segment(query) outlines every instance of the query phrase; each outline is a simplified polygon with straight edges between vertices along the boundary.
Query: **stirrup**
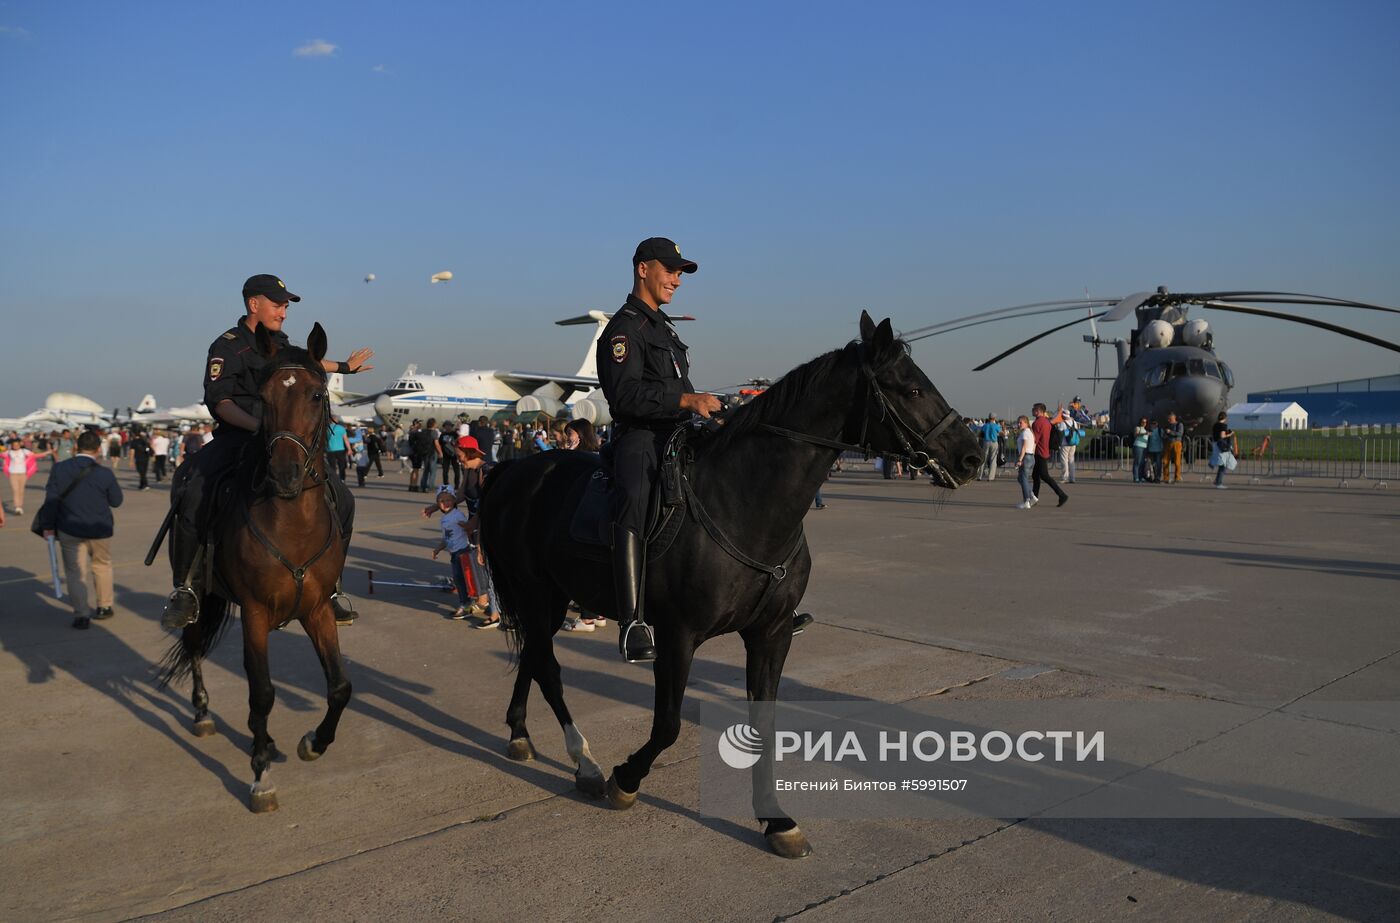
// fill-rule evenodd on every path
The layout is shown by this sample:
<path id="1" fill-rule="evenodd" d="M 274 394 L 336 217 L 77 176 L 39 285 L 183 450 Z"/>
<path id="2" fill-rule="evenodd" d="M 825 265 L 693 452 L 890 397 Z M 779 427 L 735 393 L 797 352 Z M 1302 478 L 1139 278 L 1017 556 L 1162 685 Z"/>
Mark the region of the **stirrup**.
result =
<path id="1" fill-rule="evenodd" d="M 632 621 L 623 626 L 619 634 L 619 652 L 627 663 L 651 662 L 658 659 L 651 627 L 643 621 Z M 629 645 L 634 628 L 639 632 L 638 638 Z"/>
<path id="2" fill-rule="evenodd" d="M 174 590 L 167 599 L 162 615 L 162 628 L 169 631 L 181 630 L 199 619 L 200 607 L 199 595 L 189 585 L 181 585 Z"/>
<path id="3" fill-rule="evenodd" d="M 809 613 L 798 613 L 794 612 L 792 619 L 792 634 L 795 635 L 803 632 L 806 627 L 814 622 L 814 617 Z"/>
<path id="4" fill-rule="evenodd" d="M 342 591 L 338 582 L 335 591 L 330 598 L 330 603 L 336 618 L 337 624 L 344 625 L 352 624 L 358 616 L 350 597 Z"/>

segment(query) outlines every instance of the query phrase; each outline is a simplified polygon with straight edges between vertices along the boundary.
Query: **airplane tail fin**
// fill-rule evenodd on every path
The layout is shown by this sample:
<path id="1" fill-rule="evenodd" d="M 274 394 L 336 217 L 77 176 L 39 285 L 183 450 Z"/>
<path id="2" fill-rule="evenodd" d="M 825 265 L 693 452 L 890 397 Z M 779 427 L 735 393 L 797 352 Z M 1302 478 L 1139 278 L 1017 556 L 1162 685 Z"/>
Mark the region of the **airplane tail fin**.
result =
<path id="1" fill-rule="evenodd" d="M 157 402 L 152 394 L 146 394 L 134 410 L 139 413 L 151 412 L 157 409 Z"/>
<path id="2" fill-rule="evenodd" d="M 606 312 L 594 310 L 583 315 L 558 321 L 555 323 L 561 326 L 582 325 L 595 322 L 596 327 L 576 377 L 597 378 L 596 353 L 596 346 L 606 326 L 612 315 Z"/>

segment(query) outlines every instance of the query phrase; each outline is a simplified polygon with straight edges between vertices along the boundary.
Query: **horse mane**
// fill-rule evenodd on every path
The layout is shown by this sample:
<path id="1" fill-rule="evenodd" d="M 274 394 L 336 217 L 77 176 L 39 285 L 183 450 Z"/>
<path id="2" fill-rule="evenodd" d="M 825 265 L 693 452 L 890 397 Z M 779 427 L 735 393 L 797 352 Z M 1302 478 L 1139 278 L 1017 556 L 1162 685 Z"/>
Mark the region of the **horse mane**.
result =
<path id="1" fill-rule="evenodd" d="M 792 410 L 810 403 L 814 395 L 826 386 L 855 344 L 850 345 L 821 355 L 791 370 L 752 401 L 728 413 L 720 430 L 702 443 L 704 452 L 724 452 L 734 442 L 765 424 L 779 424 Z"/>

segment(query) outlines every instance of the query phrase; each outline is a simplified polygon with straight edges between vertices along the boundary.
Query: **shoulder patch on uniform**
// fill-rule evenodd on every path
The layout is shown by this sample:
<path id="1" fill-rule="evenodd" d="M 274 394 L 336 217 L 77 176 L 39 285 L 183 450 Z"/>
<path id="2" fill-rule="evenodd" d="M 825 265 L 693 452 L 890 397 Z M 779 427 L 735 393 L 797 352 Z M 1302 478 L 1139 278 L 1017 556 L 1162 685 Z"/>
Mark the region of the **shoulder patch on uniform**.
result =
<path id="1" fill-rule="evenodd" d="M 622 316 L 637 316 L 638 314 L 635 308 L 634 308 L 629 305 L 621 308 L 618 314 Z"/>
<path id="2" fill-rule="evenodd" d="M 208 374 L 211 381 L 217 380 L 220 376 L 223 370 L 224 364 L 224 360 L 221 358 L 211 358 L 209 368 Z"/>
<path id="3" fill-rule="evenodd" d="M 611 338 L 611 354 L 615 363 L 621 363 L 626 360 L 628 352 L 628 337 L 625 335 L 616 335 Z"/>
<path id="4" fill-rule="evenodd" d="M 222 338 L 226 340 L 233 340 L 237 339 L 236 335 L 231 331 L 222 334 Z"/>

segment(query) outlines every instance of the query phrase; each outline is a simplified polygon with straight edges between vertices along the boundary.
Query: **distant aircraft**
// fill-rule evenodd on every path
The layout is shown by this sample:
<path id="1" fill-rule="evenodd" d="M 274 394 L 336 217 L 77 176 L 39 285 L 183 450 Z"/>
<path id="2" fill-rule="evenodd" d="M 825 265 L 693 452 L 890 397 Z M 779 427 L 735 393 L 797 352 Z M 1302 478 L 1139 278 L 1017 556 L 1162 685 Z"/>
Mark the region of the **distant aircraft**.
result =
<path id="1" fill-rule="evenodd" d="M 158 407 L 153 395 L 147 393 L 137 407 L 130 411 L 124 422 L 146 426 L 174 426 L 184 423 L 213 423 L 213 417 L 202 402 L 183 406 L 163 408 Z"/>
<path id="2" fill-rule="evenodd" d="M 434 284 L 441 282 L 447 282 L 452 280 L 454 274 L 450 271 L 444 271 L 433 274 L 430 278 L 430 282 Z"/>
<path id="3" fill-rule="evenodd" d="M 538 372 L 494 370 L 464 370 L 443 375 L 418 373 L 416 365 L 409 365 L 401 376 L 382 392 L 346 402 L 352 405 L 372 403 L 380 417 L 393 426 L 405 418 L 451 419 L 461 416 L 473 417 L 507 411 L 522 414 L 542 412 L 553 418 L 568 413 L 601 426 L 612 422 L 608 405 L 598 385 L 594 348 L 612 314 L 597 310 L 555 322 L 561 326 L 594 324 L 595 328 L 579 369 L 573 375 Z M 674 320 L 693 320 L 686 315 Z"/>
<path id="4" fill-rule="evenodd" d="M 55 392 L 47 396 L 45 406 L 18 418 L 0 418 L 0 431 L 16 431 L 21 433 L 59 429 L 75 429 L 87 426 L 105 427 L 111 423 L 111 417 L 105 413 L 101 405 L 83 396 L 65 392 Z"/>
<path id="5" fill-rule="evenodd" d="M 376 275 L 373 273 L 368 273 L 364 278 L 365 283 L 371 283 L 376 280 Z"/>

